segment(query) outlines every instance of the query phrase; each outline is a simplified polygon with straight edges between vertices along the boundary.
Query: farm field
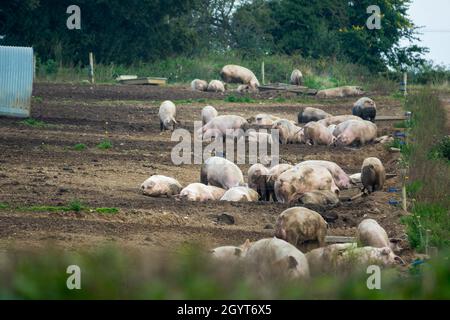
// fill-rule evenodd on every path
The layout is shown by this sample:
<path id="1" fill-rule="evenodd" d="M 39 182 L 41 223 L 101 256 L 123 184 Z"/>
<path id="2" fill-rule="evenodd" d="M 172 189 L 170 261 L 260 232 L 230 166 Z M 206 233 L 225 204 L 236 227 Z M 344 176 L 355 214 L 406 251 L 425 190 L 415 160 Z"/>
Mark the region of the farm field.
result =
<path id="1" fill-rule="evenodd" d="M 330 99 L 304 98 L 265 92 L 251 97 L 251 103 L 228 103 L 225 95 L 195 92 L 182 87 L 118 86 L 99 85 L 35 84 L 32 103 L 32 118 L 41 122 L 30 125 L 16 119 L 0 118 L 0 226 L 0 247 L 38 248 L 51 244 L 67 249 L 88 249 L 107 244 L 136 249 L 176 250 L 186 244 L 196 244 L 206 249 L 222 245 L 240 245 L 247 239 L 254 240 L 273 236 L 276 218 L 288 205 L 270 202 L 244 203 L 211 202 L 194 203 L 168 198 L 149 198 L 139 192 L 139 185 L 152 174 L 161 174 L 175 177 L 184 186 L 193 182 L 199 182 L 200 165 L 172 165 L 170 154 L 177 142 L 170 142 L 171 133 L 167 131 L 160 134 L 157 113 L 161 101 L 169 99 L 177 104 L 180 127 L 193 131 L 193 122 L 200 119 L 201 108 L 208 104 L 212 105 L 222 114 L 234 114 L 249 118 L 259 113 L 268 113 L 295 121 L 300 106 L 315 106 L 334 115 L 351 113 L 351 107 L 356 98 Z M 408 261 L 410 253 L 400 219 L 403 214 L 401 208 L 389 204 L 389 199 L 400 199 L 398 194 L 387 192 L 390 187 L 400 187 L 399 180 L 395 177 L 387 180 L 384 190 L 331 209 L 316 209 L 329 219 L 329 235 L 354 236 L 359 222 L 365 218 L 374 218 L 385 228 L 389 236 L 402 239 L 402 257 Z M 370 144 L 357 149 L 293 144 L 280 146 L 280 163 L 295 164 L 303 160 L 330 160 L 336 162 L 349 174 L 358 173 L 365 157 L 376 156 L 382 160 L 389 175 L 398 173 L 398 154 L 389 152 L 384 144 Z M 379 116 L 403 116 L 401 100 L 381 95 L 371 95 L 377 103 Z M 54 206 L 66 206 L 75 200 L 88 208 L 79 212 L 54 210 Z M 394 132 L 393 121 L 378 121 L 379 136 Z M 231 214 L 235 220 L 233 224 L 226 224 L 217 219 L 223 213 Z M 112 147 L 103 149 L 97 146 L 108 140 Z M 350 196 L 358 193 L 357 188 L 343 193 Z M 249 165 L 240 166 L 245 176 Z M 114 208 L 102 211 L 95 208 Z"/>

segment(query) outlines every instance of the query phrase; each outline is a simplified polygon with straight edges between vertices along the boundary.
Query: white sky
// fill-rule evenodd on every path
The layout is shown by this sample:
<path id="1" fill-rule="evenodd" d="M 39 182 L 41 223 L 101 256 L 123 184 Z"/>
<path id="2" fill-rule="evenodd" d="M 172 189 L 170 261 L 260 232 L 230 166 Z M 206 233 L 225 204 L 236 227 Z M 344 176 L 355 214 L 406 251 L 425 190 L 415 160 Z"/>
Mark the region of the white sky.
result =
<path id="1" fill-rule="evenodd" d="M 440 64 L 444 64 L 450 67 L 450 0 L 413 0 L 410 7 L 409 14 L 415 25 L 425 27 L 420 32 L 421 45 L 429 48 L 430 52 L 426 56 L 427 60 L 432 60 L 436 63 Z"/>

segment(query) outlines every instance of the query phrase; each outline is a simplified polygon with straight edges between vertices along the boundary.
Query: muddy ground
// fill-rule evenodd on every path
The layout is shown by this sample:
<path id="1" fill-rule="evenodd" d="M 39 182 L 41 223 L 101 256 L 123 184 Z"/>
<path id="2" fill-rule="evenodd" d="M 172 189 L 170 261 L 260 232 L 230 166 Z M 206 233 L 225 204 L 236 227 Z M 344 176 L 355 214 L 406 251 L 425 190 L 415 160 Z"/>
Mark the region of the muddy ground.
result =
<path id="1" fill-rule="evenodd" d="M 174 199 L 145 197 L 139 193 L 139 185 L 152 174 L 161 174 L 175 177 L 184 185 L 199 181 L 199 165 L 173 166 L 170 156 L 172 147 L 177 143 L 170 141 L 171 135 L 168 131 L 160 135 L 157 111 L 162 100 L 183 100 L 178 103 L 178 117 L 182 127 L 192 130 L 194 120 L 199 120 L 201 108 L 207 104 L 213 104 L 221 114 L 236 114 L 249 118 L 259 113 L 269 113 L 295 120 L 300 106 L 314 106 L 336 115 L 349 113 L 355 98 L 332 100 L 287 96 L 277 93 L 265 93 L 254 97 L 257 103 L 226 103 L 222 94 L 194 93 L 185 88 L 140 86 L 99 86 L 60 84 L 35 84 L 32 101 L 32 117 L 47 123 L 45 127 L 34 127 L 23 124 L 18 119 L 0 118 L 0 204 L 0 247 L 4 248 L 12 245 L 28 248 L 41 247 L 49 243 L 70 249 L 93 248 L 103 244 L 113 243 L 123 247 L 168 249 L 173 250 L 186 243 L 196 243 L 204 247 L 241 244 L 247 239 L 254 240 L 272 236 L 276 217 L 289 206 L 283 204 L 262 202 L 256 203 L 231 203 L 219 202 L 197 203 L 181 202 Z M 400 208 L 389 204 L 389 199 L 400 199 L 400 194 L 387 192 L 389 187 L 400 187 L 398 178 L 388 179 L 384 190 L 328 210 L 321 209 L 324 214 L 338 218 L 330 224 L 329 235 L 354 236 L 357 224 L 365 217 L 375 218 L 387 231 L 389 236 L 405 239 L 404 228 L 399 219 L 403 214 Z M 330 147 L 314 147 L 303 145 L 284 145 L 280 147 L 281 162 L 294 164 L 307 159 L 322 159 L 337 162 L 347 173 L 357 173 L 365 157 L 377 156 L 384 162 L 388 173 L 397 174 L 398 154 L 388 152 L 384 145 L 372 144 L 358 149 Z M 40 205 L 64 205 L 76 198 L 91 208 L 112 207 L 119 208 L 119 213 L 107 214 L 85 211 L 79 213 L 28 211 L 24 207 Z M 403 115 L 400 101 L 389 97 L 376 95 L 372 96 L 377 102 L 379 116 Z M 379 121 L 379 135 L 394 132 L 393 121 Z M 217 218 L 222 212 L 235 216 L 235 223 L 231 225 L 219 223 Z M 96 147 L 103 139 L 109 139 L 114 146 L 108 150 L 101 150 Z M 81 143 L 88 148 L 77 152 L 72 146 Z M 346 192 L 350 195 L 358 193 L 357 189 Z M 244 175 L 249 166 L 242 165 Z"/>

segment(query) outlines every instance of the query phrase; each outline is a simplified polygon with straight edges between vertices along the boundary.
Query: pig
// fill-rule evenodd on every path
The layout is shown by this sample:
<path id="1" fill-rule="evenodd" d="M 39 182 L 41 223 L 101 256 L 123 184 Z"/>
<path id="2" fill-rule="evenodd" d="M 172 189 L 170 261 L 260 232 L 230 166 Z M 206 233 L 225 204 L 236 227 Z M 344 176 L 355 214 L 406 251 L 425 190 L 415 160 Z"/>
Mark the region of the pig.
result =
<path id="1" fill-rule="evenodd" d="M 213 119 L 214 118 L 218 116 L 218 111 L 212 106 L 206 106 L 202 109 L 201 116 L 202 120 L 202 124 L 203 126 Z"/>
<path id="2" fill-rule="evenodd" d="M 322 98 L 338 98 L 343 97 L 358 96 L 364 94 L 364 92 L 361 87 L 355 86 L 343 86 L 345 87 L 340 87 L 322 90 L 318 91 L 316 95 L 317 97 Z"/>
<path id="3" fill-rule="evenodd" d="M 259 194 L 254 190 L 250 188 L 243 186 L 236 186 L 238 187 L 233 187 L 227 190 L 224 194 L 220 200 L 222 201 L 239 202 L 253 202 L 258 201 L 259 197 Z"/>
<path id="4" fill-rule="evenodd" d="M 196 201 L 200 202 L 209 201 L 219 200 L 224 194 L 227 190 L 213 186 L 208 186 L 204 184 L 200 183 L 193 183 L 188 185 L 188 186 L 181 190 L 180 195 L 180 199 L 185 199 L 191 201 Z"/>
<path id="5" fill-rule="evenodd" d="M 286 171 L 279 176 L 274 185 L 274 189 L 277 200 L 282 203 L 292 203 L 297 202 L 302 195 L 308 192 L 319 190 L 331 190 L 332 192 L 339 193 L 339 191 L 329 170 L 323 167 L 315 165 L 302 165 L 304 166 L 294 167 Z"/>
<path id="6" fill-rule="evenodd" d="M 309 250 L 319 247 L 323 247 L 325 244 L 325 238 L 327 231 L 327 224 L 320 214 L 312 210 L 302 207 L 294 207 L 283 211 L 277 219 L 275 230 L 275 236 L 286 241 L 300 249 L 306 245 Z"/>
<path id="7" fill-rule="evenodd" d="M 348 120 L 362 120 L 361 118 L 353 115 L 341 115 L 339 116 L 333 116 L 317 121 L 319 123 L 327 127 L 334 124 L 337 125 Z"/>
<path id="8" fill-rule="evenodd" d="M 244 262 L 249 270 L 258 274 L 263 279 L 273 279 L 274 276 L 279 276 L 292 279 L 307 280 L 310 276 L 308 263 L 305 255 L 299 250 L 296 247 L 285 241 L 277 238 L 267 238 L 252 243 L 246 252 Z"/>
<path id="9" fill-rule="evenodd" d="M 313 121 L 317 121 L 331 117 L 331 115 L 323 110 L 311 107 L 307 107 L 301 109 L 298 115 L 298 123 L 307 123 Z"/>
<path id="10" fill-rule="evenodd" d="M 345 250 L 354 249 L 357 247 L 357 243 L 346 243 L 342 244 L 334 244 L 312 250 L 306 253 L 311 275 L 316 276 L 323 275 L 329 273 L 335 273 L 337 268 L 337 262 L 340 256 Z"/>
<path id="11" fill-rule="evenodd" d="M 191 90 L 194 91 L 207 91 L 208 86 L 208 82 L 204 80 L 196 79 L 191 82 Z"/>
<path id="12" fill-rule="evenodd" d="M 329 206 L 333 207 L 339 204 L 340 200 L 336 193 L 329 190 L 315 190 L 317 191 L 308 192 L 304 194 L 300 197 L 299 202 L 304 205 L 313 205 L 318 206 L 329 207 Z"/>
<path id="13" fill-rule="evenodd" d="M 160 128 L 161 131 L 170 130 L 174 131 L 174 127 L 176 123 L 177 125 L 176 116 L 176 107 L 174 103 L 170 101 L 164 101 L 160 106 L 159 110 Z"/>
<path id="14" fill-rule="evenodd" d="M 276 203 L 277 199 L 274 190 L 274 185 L 279 176 L 284 172 L 292 168 L 293 168 L 293 166 L 289 164 L 278 164 L 271 168 L 268 173 L 266 181 L 266 189 L 268 193 L 268 200 L 270 200 L 270 196 Z"/>
<path id="15" fill-rule="evenodd" d="M 282 119 L 275 121 L 272 126 L 272 129 L 278 130 L 279 134 L 279 140 L 281 144 L 301 143 L 303 139 L 303 133 L 302 128 L 299 127 L 294 124 L 290 121 L 286 119 Z"/>
<path id="16" fill-rule="evenodd" d="M 141 184 L 141 190 L 144 195 L 152 197 L 156 197 L 167 196 L 167 197 L 174 196 L 179 194 L 182 188 L 181 184 L 177 180 L 173 178 L 161 175 L 153 175 Z"/>
<path id="17" fill-rule="evenodd" d="M 356 185 L 357 184 L 362 183 L 361 178 L 361 173 L 355 173 L 357 174 L 350 175 L 350 179 L 352 184 Z"/>
<path id="18" fill-rule="evenodd" d="M 344 171 L 340 166 L 335 163 L 330 161 L 318 160 L 307 160 L 309 161 L 304 161 L 296 165 L 296 166 L 307 165 L 316 165 L 321 166 L 327 169 L 332 175 L 335 182 L 335 183 L 339 189 L 347 189 L 351 187 L 351 182 L 350 178 Z"/>
<path id="19" fill-rule="evenodd" d="M 230 161 L 224 158 L 218 157 L 212 157 L 207 159 L 201 167 L 201 172 L 200 177 L 201 183 L 218 187 L 227 190 L 234 187 L 241 186 L 245 186 L 243 175 L 241 171 L 237 165 Z"/>
<path id="20" fill-rule="evenodd" d="M 384 136 L 379 137 L 374 140 L 375 143 L 387 144 L 391 143 L 395 141 L 394 137 L 386 135 Z"/>
<path id="21" fill-rule="evenodd" d="M 374 122 L 376 115 L 377 111 L 375 102 L 371 99 L 367 97 L 362 97 L 364 98 L 361 98 L 353 105 L 352 112 L 353 115 L 360 117 L 365 120 L 368 120 Z"/>
<path id="22" fill-rule="evenodd" d="M 221 92 L 221 93 L 225 92 L 225 87 L 223 83 L 221 81 L 217 80 L 211 80 L 209 84 L 208 83 L 207 91 L 210 92 Z"/>
<path id="23" fill-rule="evenodd" d="M 386 177 L 385 173 L 385 169 L 381 161 L 377 158 L 373 157 L 369 157 L 364 160 L 361 170 L 361 181 L 363 185 L 363 191 L 367 191 L 369 193 L 382 190 L 383 188 Z"/>
<path id="24" fill-rule="evenodd" d="M 357 234 L 356 238 L 358 243 L 363 246 L 369 246 L 379 248 L 390 247 L 393 252 L 397 252 L 402 251 L 398 244 L 398 239 L 389 239 L 387 234 L 385 230 L 380 226 L 376 220 L 372 219 L 364 219 L 358 226 L 357 230 Z"/>
<path id="25" fill-rule="evenodd" d="M 227 83 L 240 83 L 249 85 L 253 89 L 257 89 L 260 84 L 258 80 L 252 71 L 244 67 L 235 65 L 227 65 L 222 68 L 220 73 L 222 80 Z"/>
<path id="26" fill-rule="evenodd" d="M 270 195 L 267 189 L 267 178 L 269 174 L 269 170 L 263 165 L 258 163 L 253 165 L 249 168 L 247 176 L 248 178 L 248 186 L 258 192 L 260 200 L 270 201 Z"/>
<path id="27" fill-rule="evenodd" d="M 224 137 L 227 135 L 227 130 L 230 130 L 232 132 L 228 132 L 230 135 L 239 137 L 243 135 L 243 132 L 249 130 L 249 124 L 246 119 L 242 117 L 234 115 L 221 115 L 213 118 L 209 122 L 199 129 L 198 133 L 202 135 L 202 136 L 209 131 L 211 131 L 220 136 Z"/>
<path id="28" fill-rule="evenodd" d="M 336 142 L 336 137 L 328 131 L 326 127 L 318 122 L 309 122 L 303 127 L 304 137 L 307 144 L 312 145 L 327 145 L 329 146 Z"/>
<path id="29" fill-rule="evenodd" d="M 304 81 L 303 80 L 303 76 L 301 71 L 297 69 L 294 69 L 291 75 L 290 80 L 290 84 L 293 85 L 302 86 Z"/>
<path id="30" fill-rule="evenodd" d="M 236 92 L 241 93 L 253 93 L 258 92 L 258 90 L 257 86 L 250 86 L 249 84 L 245 84 L 243 85 L 239 85 L 236 90 Z"/>
<path id="31" fill-rule="evenodd" d="M 338 125 L 333 124 L 327 127 L 328 132 L 330 132 L 333 136 L 334 134 L 334 132 L 337 126 Z"/>
<path id="32" fill-rule="evenodd" d="M 330 273 L 347 274 L 353 271 L 358 270 L 366 271 L 369 265 L 377 265 L 381 267 L 386 267 L 393 266 L 397 264 L 404 264 L 403 260 L 392 252 L 392 251 L 389 247 L 377 248 L 366 246 L 368 247 L 357 247 L 355 243 L 351 243 L 347 244 L 338 244 L 316 249 L 311 251 L 306 254 L 312 275 L 316 275 L 326 273 Z"/>
<path id="33" fill-rule="evenodd" d="M 224 246 L 218 247 L 210 251 L 211 254 L 213 258 L 220 261 L 229 262 L 235 262 L 242 261 L 245 257 L 248 250 L 251 245 L 251 241 L 247 240 L 246 241 L 243 245 L 239 246 Z"/>
<path id="34" fill-rule="evenodd" d="M 256 125 L 261 126 L 272 126 L 274 122 L 280 120 L 280 118 L 273 116 L 269 114 L 259 114 L 255 116 L 255 121 Z"/>
<path id="35" fill-rule="evenodd" d="M 355 144 L 363 145 L 376 139 L 377 135 L 377 126 L 373 123 L 369 121 L 361 120 L 348 120 L 338 125 L 335 131 L 335 133 L 338 129 L 341 133 L 337 136 L 336 141 L 337 145 L 342 145 L 347 146 Z"/>
<path id="36" fill-rule="evenodd" d="M 251 142 L 255 143 L 264 144 L 267 146 L 272 144 L 273 140 L 272 139 L 272 135 L 266 132 L 259 132 L 251 130 L 250 130 L 246 132 L 246 133 L 248 137 L 248 141 Z"/>

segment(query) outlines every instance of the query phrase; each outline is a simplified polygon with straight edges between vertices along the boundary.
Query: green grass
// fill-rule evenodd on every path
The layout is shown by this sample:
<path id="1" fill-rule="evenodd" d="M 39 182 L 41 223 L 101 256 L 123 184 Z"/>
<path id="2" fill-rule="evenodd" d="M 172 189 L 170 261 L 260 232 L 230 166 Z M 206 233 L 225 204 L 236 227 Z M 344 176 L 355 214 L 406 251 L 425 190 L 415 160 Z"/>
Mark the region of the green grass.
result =
<path id="1" fill-rule="evenodd" d="M 234 103 L 254 103 L 257 101 L 248 96 L 242 96 L 228 95 L 224 100 L 225 102 Z"/>
<path id="2" fill-rule="evenodd" d="M 402 146 L 402 159 L 408 165 L 409 173 L 407 191 L 411 205 L 411 214 L 403 218 L 402 222 L 406 225 L 408 237 L 411 247 L 423 252 L 427 246 L 434 246 L 446 250 L 450 244 L 450 198 L 448 192 L 450 188 L 450 166 L 447 157 L 450 149 L 450 145 L 446 125 L 446 113 L 438 97 L 429 88 L 408 96 L 405 109 L 412 112 L 412 119 L 408 133 L 408 146 Z"/>
<path id="3" fill-rule="evenodd" d="M 410 126 L 408 121 L 400 121 L 402 122 L 397 122 L 393 124 L 394 128 L 409 128 Z"/>
<path id="4" fill-rule="evenodd" d="M 36 119 L 30 118 L 23 120 L 18 123 L 32 127 L 41 128 L 46 127 L 49 125 L 44 122 Z"/>
<path id="5" fill-rule="evenodd" d="M 8 209 L 9 207 L 9 205 L 5 203 L 0 203 L 0 209 Z"/>
<path id="6" fill-rule="evenodd" d="M 37 212 L 80 212 L 85 211 L 96 212 L 102 214 L 115 214 L 119 213 L 119 209 L 111 207 L 107 207 L 91 208 L 85 205 L 79 200 L 76 199 L 71 201 L 66 205 L 64 206 L 35 205 L 31 206 L 25 206 L 14 208 L 18 211 Z M 11 207 L 7 205 L 0 204 L 0 209 L 6 209 Z"/>
<path id="7" fill-rule="evenodd" d="M 412 214 L 403 218 L 402 222 L 406 224 L 408 237 L 411 246 L 422 252 L 425 251 L 426 245 L 441 248 L 448 248 L 450 245 L 450 218 L 448 209 L 438 204 L 420 203 L 416 203 L 412 210 Z"/>
<path id="8" fill-rule="evenodd" d="M 84 144 L 80 143 L 81 144 L 77 144 L 72 147 L 72 149 L 78 151 L 82 151 L 86 149 L 88 147 Z"/>
<path id="9" fill-rule="evenodd" d="M 105 214 L 115 214 L 119 212 L 120 211 L 116 208 L 97 208 L 94 210 L 98 213 Z"/>
<path id="10" fill-rule="evenodd" d="M 106 150 L 112 148 L 112 146 L 113 146 L 111 141 L 107 140 L 104 140 L 98 144 L 97 147 L 98 148 L 102 150 Z"/>

